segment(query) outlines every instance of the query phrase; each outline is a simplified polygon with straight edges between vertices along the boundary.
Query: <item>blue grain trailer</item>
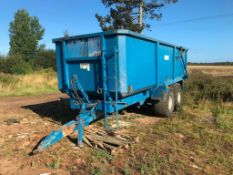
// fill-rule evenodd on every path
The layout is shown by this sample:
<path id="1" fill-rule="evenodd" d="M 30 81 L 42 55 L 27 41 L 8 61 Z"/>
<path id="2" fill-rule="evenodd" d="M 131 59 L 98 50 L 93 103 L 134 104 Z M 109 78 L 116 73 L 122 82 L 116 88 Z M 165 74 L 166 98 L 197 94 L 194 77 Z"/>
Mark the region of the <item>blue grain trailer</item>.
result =
<path id="1" fill-rule="evenodd" d="M 187 77 L 187 55 L 188 49 L 151 38 L 126 30 L 116 30 L 104 32 L 54 39 L 56 47 L 56 58 L 57 64 L 58 86 L 60 91 L 70 96 L 70 104 L 72 109 L 79 109 L 80 111 L 76 119 L 64 125 L 61 129 L 54 131 L 42 141 L 37 150 L 39 151 L 50 146 L 71 132 L 78 131 L 78 144 L 82 145 L 83 128 L 101 116 L 104 116 L 105 126 L 108 129 L 108 124 L 107 119 L 110 114 L 118 114 L 118 111 L 122 110 L 129 106 L 136 104 L 141 105 L 150 104 L 156 114 L 167 117 L 180 106 L 183 82 Z"/>

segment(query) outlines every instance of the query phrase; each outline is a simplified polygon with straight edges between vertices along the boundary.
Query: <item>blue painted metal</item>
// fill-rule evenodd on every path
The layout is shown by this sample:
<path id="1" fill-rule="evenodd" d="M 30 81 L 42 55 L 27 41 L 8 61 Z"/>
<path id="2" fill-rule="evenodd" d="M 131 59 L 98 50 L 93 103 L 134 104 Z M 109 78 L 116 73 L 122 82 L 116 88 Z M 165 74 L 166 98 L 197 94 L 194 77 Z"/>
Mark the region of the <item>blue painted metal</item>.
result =
<path id="1" fill-rule="evenodd" d="M 102 90 L 103 94 L 103 106 L 104 120 L 104 124 L 105 128 L 108 128 L 107 121 L 107 112 L 106 103 L 108 94 L 107 89 L 107 78 L 106 65 L 105 44 L 104 39 L 104 35 L 101 35 L 101 41 L 102 49 L 103 49 L 101 58 L 102 74 L 102 86 L 103 92 Z"/>
<path id="2" fill-rule="evenodd" d="M 70 96 L 71 109 L 80 109 L 80 112 L 76 119 L 64 126 L 74 126 L 72 132 L 75 130 L 78 132 L 78 144 L 82 146 L 83 128 L 88 125 L 99 117 L 95 114 L 100 110 L 104 116 L 104 122 L 105 128 L 109 128 L 107 120 L 109 114 L 114 113 L 118 114 L 118 111 L 137 103 L 142 106 L 147 99 L 158 100 L 165 98 L 170 86 L 175 83 L 182 83 L 187 77 L 187 55 L 188 49 L 164 42 L 159 40 L 146 37 L 142 35 L 131 32 L 127 30 L 117 30 L 112 31 L 83 35 L 54 39 L 53 41 L 56 45 L 57 73 L 59 90 L 66 93 Z M 63 131 L 67 127 L 62 127 L 62 129 L 53 132 L 39 145 L 38 150 L 42 150 L 49 147 L 56 142 L 66 136 Z"/>
<path id="3" fill-rule="evenodd" d="M 83 98 L 78 98 L 80 99 L 82 99 L 85 101 L 81 101 L 81 102 L 85 103 L 83 102 L 86 101 L 84 102 L 90 104 L 89 98 L 85 91 L 83 89 L 81 85 L 78 80 L 77 75 L 73 75 L 72 79 L 71 80 L 71 84 L 76 85 L 75 87 L 74 85 L 72 90 L 75 91 L 75 90 L 80 92 L 82 97 Z M 78 92 L 76 95 L 79 97 L 79 96 Z"/>
<path id="4" fill-rule="evenodd" d="M 47 149 L 53 145 L 55 143 L 59 141 L 64 137 L 72 133 L 76 128 L 77 122 L 76 120 L 73 120 L 69 122 L 62 126 L 60 129 L 52 131 L 49 135 L 45 137 L 35 150 L 34 149 L 33 153 L 37 153 L 42 151 L 43 150 Z"/>
<path id="5" fill-rule="evenodd" d="M 95 105 L 91 106 L 91 107 L 86 104 L 82 104 L 81 110 L 79 114 L 76 119 L 69 122 L 64 125 L 59 129 L 51 132 L 48 136 L 46 136 L 33 152 L 34 154 L 42 151 L 49 148 L 50 147 L 54 144 L 59 141 L 63 138 L 69 135 L 75 131 L 77 131 L 78 135 L 78 139 L 77 139 L 79 147 L 80 146 L 82 146 L 83 134 L 83 129 L 84 127 L 89 125 L 90 123 L 96 119 L 95 108 L 96 107 Z"/>
<path id="6" fill-rule="evenodd" d="M 118 31 L 95 33 L 96 34 L 83 35 L 65 38 L 55 39 L 54 41 L 57 47 L 58 71 L 59 89 L 63 92 L 70 92 L 71 90 L 69 81 L 74 74 L 78 75 L 80 82 L 83 88 L 92 99 L 101 99 L 102 95 L 96 93 L 98 89 L 104 90 L 104 83 L 106 85 L 111 98 L 115 92 L 115 81 L 111 78 L 118 75 L 118 94 L 120 99 L 139 91 L 143 91 L 147 87 L 158 86 L 163 85 L 176 80 L 178 78 L 182 80 L 185 78 L 185 74 L 184 67 L 186 67 L 187 59 L 187 49 L 183 48 L 182 55 L 180 47 L 159 40 L 153 39 L 125 30 L 116 30 Z M 89 42 L 90 44 L 82 44 L 82 49 L 88 53 L 93 50 L 93 54 L 80 55 L 77 48 L 78 43 L 84 39 L 88 40 L 88 38 L 93 38 Z M 118 66 L 116 72 L 115 69 L 114 49 L 118 51 L 116 65 Z M 89 64 L 89 70 L 82 68 L 82 64 Z M 106 78 L 103 84 L 103 72 L 106 71 Z M 129 87 L 132 87 L 133 92 L 129 92 Z M 106 70 L 101 67 L 104 62 Z M 61 48 L 62 42 L 65 47 Z M 98 47 L 94 47 L 95 43 Z M 97 45 L 95 42 L 99 41 Z M 64 55 L 60 54 L 61 51 Z"/>

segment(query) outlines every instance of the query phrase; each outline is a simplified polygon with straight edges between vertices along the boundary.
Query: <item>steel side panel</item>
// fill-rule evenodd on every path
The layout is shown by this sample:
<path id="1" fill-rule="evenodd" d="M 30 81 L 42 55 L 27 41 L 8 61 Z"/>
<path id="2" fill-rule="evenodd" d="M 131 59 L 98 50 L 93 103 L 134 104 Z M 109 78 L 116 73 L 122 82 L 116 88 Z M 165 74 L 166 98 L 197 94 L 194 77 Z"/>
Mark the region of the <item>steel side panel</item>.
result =
<path id="1" fill-rule="evenodd" d="M 87 56 L 84 54 L 91 54 L 91 53 L 93 49 L 91 49 L 87 52 L 85 48 L 83 43 L 80 47 L 79 45 L 82 41 L 63 41 L 63 53 L 64 51 L 63 57 L 64 65 L 62 66 L 66 67 L 66 72 L 62 75 L 66 77 L 64 82 L 67 84 L 66 90 L 68 91 L 72 89 L 71 83 L 70 83 L 73 76 L 76 75 L 80 83 L 85 91 L 94 92 L 96 93 L 97 89 L 102 87 L 101 68 L 100 61 L 99 57 L 92 54 L 91 56 Z M 90 44 L 90 41 L 89 43 L 86 44 Z"/>
<path id="2" fill-rule="evenodd" d="M 113 36 L 109 35 L 111 36 L 104 36 L 105 40 L 104 39 L 106 50 L 105 52 L 104 52 L 106 60 L 107 74 L 107 87 L 109 92 L 115 92 L 116 90 L 119 91 L 120 82 L 119 69 L 119 60 L 118 53 L 119 47 L 117 43 L 118 43 L 118 38 L 117 36 Z"/>
<path id="3" fill-rule="evenodd" d="M 146 39 L 142 37 L 134 37 L 134 35 L 120 34 L 116 33 L 111 35 L 110 34 L 104 35 L 103 41 L 106 47 L 102 54 L 105 54 L 106 58 L 107 76 L 107 85 L 108 91 L 113 92 L 117 89 L 122 96 L 121 98 L 130 95 L 129 90 L 129 86 L 132 86 L 134 92 L 139 92 L 147 87 L 165 85 L 169 85 L 178 81 L 182 81 L 184 78 L 184 66 L 178 57 L 180 54 L 180 50 L 174 46 Z M 85 56 L 85 54 L 79 54 L 77 50 L 81 48 L 77 47 L 78 41 L 61 40 L 62 41 L 56 41 L 56 51 L 58 84 L 59 88 L 62 92 L 69 92 L 71 88 L 70 81 L 73 75 L 77 75 L 84 90 L 90 93 L 97 95 L 97 89 L 102 87 L 102 72 L 100 56 Z M 89 70 L 85 69 L 81 69 L 81 64 L 89 64 Z M 185 67 L 187 63 L 187 50 L 185 50 L 184 56 Z M 95 35 L 89 35 L 92 37 L 100 37 L 100 33 Z M 91 45 L 94 49 L 96 47 Z M 119 80 L 116 82 L 116 78 Z M 75 40 L 75 38 L 71 39 Z"/>
<path id="4" fill-rule="evenodd" d="M 156 82 L 156 78 L 155 73 L 156 69 L 155 64 L 156 57 L 155 48 L 155 44 L 152 42 L 131 37 L 132 36 L 126 36 L 126 65 L 127 85 L 128 90 L 130 85 L 131 86 L 132 86 L 133 91 L 137 91 L 146 87 L 153 86 Z"/>
<path id="5" fill-rule="evenodd" d="M 64 88 L 63 83 L 64 85 L 63 75 L 64 77 L 63 71 L 63 67 L 64 65 L 62 63 L 62 58 L 63 60 L 61 53 L 61 45 L 60 43 L 56 43 L 56 61 L 57 71 L 58 87 L 61 92 Z"/>
<path id="6" fill-rule="evenodd" d="M 182 62 L 180 55 L 181 54 L 179 50 L 180 49 L 175 48 L 175 53 L 174 64 L 175 70 L 174 75 L 175 73 L 175 78 L 182 77 L 184 76 L 184 70 Z M 186 63 L 186 54 L 183 56 L 185 56 L 184 59 L 185 57 L 185 61 Z"/>
<path id="7" fill-rule="evenodd" d="M 120 92 L 124 93 L 125 92 L 129 93 L 128 92 L 128 80 L 127 73 L 126 69 L 127 71 L 126 52 L 126 37 L 123 35 L 119 35 L 118 37 L 117 35 L 118 41 L 118 53 L 119 65 L 118 70 L 119 68 L 119 85 L 120 83 L 119 88 Z"/>
<path id="8" fill-rule="evenodd" d="M 167 46 L 168 45 L 159 44 L 158 50 L 157 65 L 158 63 L 157 68 L 158 80 L 158 84 L 157 86 L 163 85 L 170 81 L 174 79 L 173 72 L 174 66 L 173 68 L 174 55 L 173 51 L 173 47 Z"/>

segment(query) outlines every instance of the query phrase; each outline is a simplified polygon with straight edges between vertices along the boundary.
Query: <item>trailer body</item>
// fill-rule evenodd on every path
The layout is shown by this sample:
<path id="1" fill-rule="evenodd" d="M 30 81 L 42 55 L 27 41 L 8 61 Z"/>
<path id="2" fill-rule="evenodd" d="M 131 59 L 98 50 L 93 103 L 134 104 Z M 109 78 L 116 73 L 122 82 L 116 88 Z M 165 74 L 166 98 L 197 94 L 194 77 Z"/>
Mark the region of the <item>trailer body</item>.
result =
<path id="1" fill-rule="evenodd" d="M 103 115 L 105 129 L 112 130 L 108 124 L 108 116 L 112 114 L 116 115 L 117 127 L 118 125 L 118 111 L 135 104 L 141 106 L 148 102 L 152 103 L 155 110 L 168 116 L 173 112 L 176 103 L 180 103 L 180 99 L 181 89 L 183 82 L 187 77 L 187 55 L 188 49 L 151 38 L 125 30 L 111 31 L 91 34 L 60 38 L 52 40 L 56 46 L 56 55 L 58 82 L 58 86 L 60 91 L 69 95 L 71 108 L 80 110 L 76 118 L 64 125 L 58 130 L 52 132 L 42 141 L 34 152 L 39 152 L 49 147 L 74 131 L 78 131 L 78 144 L 82 146 L 83 134 L 83 128 Z"/>
<path id="2" fill-rule="evenodd" d="M 175 83 L 181 83 L 187 76 L 186 63 L 187 65 L 187 53 L 188 49 L 151 38 L 125 30 L 117 30 L 113 31 L 105 32 L 54 39 L 53 41 L 56 45 L 56 52 L 59 90 L 70 95 L 71 107 L 74 108 L 80 108 L 72 97 L 72 91 L 73 91 L 71 83 L 72 76 L 76 75 L 83 89 L 87 94 L 91 100 L 103 100 L 103 91 L 106 90 L 110 98 L 115 101 L 126 102 L 123 106 L 120 103 L 117 108 L 121 109 L 133 104 L 143 102 L 147 98 L 155 99 L 159 97 L 160 92 L 155 92 L 160 90 L 163 87 L 169 86 Z M 110 103 L 108 103 L 107 112 L 111 113 L 113 110 Z M 103 67 L 101 59 L 105 59 L 105 74 L 103 71 Z M 106 77 L 102 77 L 104 73 Z"/>

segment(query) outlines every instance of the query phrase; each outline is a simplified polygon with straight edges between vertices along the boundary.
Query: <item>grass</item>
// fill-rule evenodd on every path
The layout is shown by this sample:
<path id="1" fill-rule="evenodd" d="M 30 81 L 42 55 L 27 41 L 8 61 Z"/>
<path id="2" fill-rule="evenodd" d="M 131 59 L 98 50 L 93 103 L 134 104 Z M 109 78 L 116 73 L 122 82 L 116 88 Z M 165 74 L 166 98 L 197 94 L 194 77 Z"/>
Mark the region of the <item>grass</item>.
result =
<path id="1" fill-rule="evenodd" d="M 193 104 L 196 104 L 200 102 L 200 100 L 209 100 L 215 102 L 222 102 L 233 101 L 233 78 L 229 77 L 215 77 L 210 75 L 204 74 L 199 71 L 195 71 L 197 72 L 194 72 L 190 75 L 188 80 L 185 85 L 185 94 L 187 98 L 185 100 L 187 103 L 188 99 L 194 100 L 190 102 Z"/>
<path id="2" fill-rule="evenodd" d="M 136 135 L 140 137 L 140 143 L 131 147 L 130 152 L 126 157 L 128 158 L 123 169 L 124 174 L 233 174 L 233 169 L 232 165 L 233 159 L 232 151 L 233 147 L 233 106 L 232 101 L 233 91 L 233 80 L 228 77 L 217 78 L 197 71 L 190 75 L 189 79 L 186 83 L 185 89 L 183 110 L 180 111 L 172 117 L 161 121 L 161 122 L 149 127 L 144 126 L 131 128 Z M 140 134 L 142 132 L 147 134 Z"/>
<path id="3" fill-rule="evenodd" d="M 103 150 L 95 149 L 93 155 L 94 156 L 100 160 L 100 161 L 103 160 L 111 161 L 112 159 L 112 155 L 111 155 L 107 152 Z"/>
<path id="4" fill-rule="evenodd" d="M 60 165 L 60 158 L 56 159 L 53 159 L 51 163 L 49 164 L 46 165 L 51 169 L 54 169 L 55 170 L 59 169 Z"/>
<path id="5" fill-rule="evenodd" d="M 170 118 L 162 120 L 158 123 L 150 125 L 130 126 L 129 133 L 134 137 L 140 137 L 140 142 L 133 145 L 125 152 L 116 156 L 109 158 L 107 153 L 103 151 L 95 152 L 90 159 L 90 166 L 101 160 L 101 165 L 96 168 L 90 167 L 86 172 L 95 172 L 105 174 L 109 171 L 109 167 L 114 167 L 114 174 L 123 174 L 127 175 L 134 174 L 172 174 L 233 174 L 233 166 L 232 168 L 233 156 L 232 152 L 233 146 L 233 116 L 232 91 L 233 87 L 232 80 L 227 77 L 218 78 L 198 72 L 191 74 L 186 84 L 183 109 Z"/>
<path id="6" fill-rule="evenodd" d="M 39 95 L 52 93 L 58 91 L 57 89 L 57 85 L 56 72 L 53 71 L 49 69 L 50 70 L 46 70 L 35 72 L 30 74 L 22 75 L 18 75 L 6 74 L 0 73 L 0 97 L 9 96 L 26 96 Z"/>
<path id="7" fill-rule="evenodd" d="M 124 174 L 231 174 L 233 171 L 232 164 L 233 158 L 232 154 L 233 142 L 233 120 L 232 115 L 226 115 L 220 113 L 216 116 L 211 113 L 207 115 L 203 115 L 190 113 L 190 108 L 188 108 L 173 117 L 162 121 L 158 124 L 148 127 L 145 126 L 140 128 L 136 127 L 131 129 L 136 133 L 144 132 L 148 134 L 144 135 L 140 135 L 140 143 L 135 145 L 130 149 L 130 153 L 124 156 L 128 158 L 123 169 Z"/>

